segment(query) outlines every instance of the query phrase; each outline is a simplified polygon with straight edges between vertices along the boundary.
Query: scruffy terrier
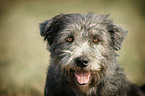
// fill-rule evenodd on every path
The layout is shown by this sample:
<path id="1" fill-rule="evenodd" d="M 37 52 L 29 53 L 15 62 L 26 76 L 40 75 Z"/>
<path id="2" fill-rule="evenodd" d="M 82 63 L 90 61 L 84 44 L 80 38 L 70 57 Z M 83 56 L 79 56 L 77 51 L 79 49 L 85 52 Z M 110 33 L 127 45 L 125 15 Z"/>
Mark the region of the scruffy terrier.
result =
<path id="1" fill-rule="evenodd" d="M 123 71 L 120 67 L 117 59 L 118 55 L 117 53 L 121 48 L 122 43 L 126 37 L 127 31 L 119 26 L 113 23 L 112 20 L 108 18 L 108 15 L 96 15 L 92 13 L 87 14 L 61 14 L 56 16 L 51 19 L 44 22 L 40 24 L 40 32 L 41 36 L 44 36 L 44 40 L 47 40 L 49 48 L 47 49 L 51 52 L 50 59 L 50 65 L 48 70 L 46 82 L 44 95 L 47 96 L 144 96 L 143 92 L 137 87 L 129 83 L 126 79 Z"/>

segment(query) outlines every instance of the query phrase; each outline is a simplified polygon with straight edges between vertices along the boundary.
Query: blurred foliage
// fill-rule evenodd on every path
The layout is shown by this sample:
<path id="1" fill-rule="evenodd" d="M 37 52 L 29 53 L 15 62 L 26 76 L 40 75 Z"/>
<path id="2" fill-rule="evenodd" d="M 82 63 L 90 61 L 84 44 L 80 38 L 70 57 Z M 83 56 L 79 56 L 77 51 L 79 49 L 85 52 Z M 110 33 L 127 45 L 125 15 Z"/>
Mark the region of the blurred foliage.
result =
<path id="1" fill-rule="evenodd" d="M 119 61 L 121 65 L 125 70 L 128 80 L 138 85 L 141 85 L 145 83 L 145 63 L 144 65 L 145 59 L 145 42 L 144 44 L 145 38 L 145 7 L 145 0 L 1 0 L 0 7 L 0 96 L 43 96 L 43 90 L 45 82 L 45 78 L 47 70 L 49 63 L 49 53 L 46 49 L 46 43 L 43 42 L 43 38 L 39 34 L 39 23 L 56 15 L 62 13 L 83 13 L 94 12 L 100 14 L 110 14 L 110 18 L 112 18 L 116 24 L 121 26 L 129 31 L 127 38 L 123 45 L 122 50 L 118 53 L 120 53 Z"/>

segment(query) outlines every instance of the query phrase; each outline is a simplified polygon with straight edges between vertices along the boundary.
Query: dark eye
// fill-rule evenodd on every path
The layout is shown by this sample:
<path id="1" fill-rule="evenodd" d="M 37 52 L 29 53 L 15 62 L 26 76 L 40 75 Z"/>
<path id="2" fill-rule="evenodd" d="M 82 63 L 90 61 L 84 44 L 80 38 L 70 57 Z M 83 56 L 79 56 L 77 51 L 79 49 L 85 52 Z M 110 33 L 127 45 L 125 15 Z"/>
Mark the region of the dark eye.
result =
<path id="1" fill-rule="evenodd" d="M 69 42 L 73 42 L 73 38 L 71 37 L 69 37 L 65 39 L 67 40 L 65 41 Z"/>
<path id="2" fill-rule="evenodd" d="M 99 39 L 98 38 L 94 38 L 93 41 L 95 43 L 99 42 Z"/>

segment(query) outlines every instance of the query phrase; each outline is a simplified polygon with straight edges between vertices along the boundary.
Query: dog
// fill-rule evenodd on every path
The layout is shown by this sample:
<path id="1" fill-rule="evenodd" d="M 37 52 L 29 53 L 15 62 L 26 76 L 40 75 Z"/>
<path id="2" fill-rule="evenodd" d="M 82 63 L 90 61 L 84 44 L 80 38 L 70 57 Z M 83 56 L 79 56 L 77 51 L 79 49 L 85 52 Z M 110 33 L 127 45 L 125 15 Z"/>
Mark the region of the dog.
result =
<path id="1" fill-rule="evenodd" d="M 50 65 L 48 69 L 46 80 L 44 95 L 47 96 L 144 96 L 143 91 L 139 88 L 127 81 L 123 69 L 119 65 L 117 58 L 118 58 L 118 52 L 121 48 L 121 46 L 126 37 L 128 32 L 124 29 L 118 25 L 114 24 L 112 20 L 108 18 L 110 15 L 99 15 L 92 13 L 86 14 L 60 14 L 56 16 L 49 20 L 47 20 L 40 24 L 40 32 L 41 36 L 43 36 L 45 41 L 47 41 L 48 50 L 50 51 Z"/>

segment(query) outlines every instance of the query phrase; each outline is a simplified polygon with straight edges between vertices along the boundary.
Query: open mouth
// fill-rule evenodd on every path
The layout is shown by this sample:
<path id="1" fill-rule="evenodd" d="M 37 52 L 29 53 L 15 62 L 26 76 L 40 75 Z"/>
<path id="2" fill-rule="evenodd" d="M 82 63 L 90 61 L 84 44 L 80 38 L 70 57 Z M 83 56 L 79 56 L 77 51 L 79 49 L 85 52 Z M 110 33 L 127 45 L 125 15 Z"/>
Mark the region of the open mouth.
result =
<path id="1" fill-rule="evenodd" d="M 86 70 L 83 68 L 76 68 L 74 73 L 76 82 L 80 85 L 85 85 L 89 83 L 90 79 L 91 72 L 87 70 Z"/>

